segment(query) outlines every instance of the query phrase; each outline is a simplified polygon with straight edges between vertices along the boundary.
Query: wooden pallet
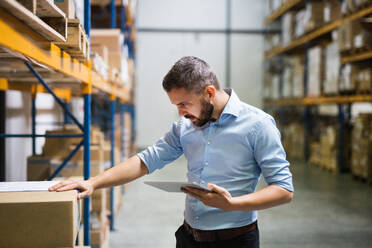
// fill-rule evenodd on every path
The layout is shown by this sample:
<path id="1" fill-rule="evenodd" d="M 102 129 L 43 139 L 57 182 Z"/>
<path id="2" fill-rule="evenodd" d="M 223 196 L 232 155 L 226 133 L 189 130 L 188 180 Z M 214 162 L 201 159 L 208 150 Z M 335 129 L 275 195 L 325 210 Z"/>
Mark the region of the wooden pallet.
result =
<path id="1" fill-rule="evenodd" d="M 67 33 L 67 20 L 64 13 L 55 5 L 53 1 L 49 0 L 1 0 L 0 2 L 0 6 L 19 19 L 49 41 L 63 42 L 66 41 Z"/>
<path id="2" fill-rule="evenodd" d="M 66 42 L 56 42 L 55 44 L 64 50 L 68 53 L 74 58 L 85 61 L 89 58 L 89 40 L 86 34 L 84 29 L 81 24 L 79 19 L 68 19 L 67 36 L 67 38 Z"/>

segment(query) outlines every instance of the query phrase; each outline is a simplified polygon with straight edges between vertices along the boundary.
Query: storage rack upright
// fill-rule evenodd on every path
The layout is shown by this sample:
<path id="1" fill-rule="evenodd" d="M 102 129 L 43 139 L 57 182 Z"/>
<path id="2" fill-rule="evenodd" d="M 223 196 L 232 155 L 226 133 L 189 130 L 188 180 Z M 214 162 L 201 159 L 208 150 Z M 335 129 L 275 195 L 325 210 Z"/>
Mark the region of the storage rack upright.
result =
<path id="1" fill-rule="evenodd" d="M 311 114 L 310 107 L 325 104 L 337 104 L 338 108 L 338 135 L 337 158 L 337 164 L 339 172 L 344 172 L 345 168 L 342 157 L 342 152 L 344 141 L 343 130 L 345 123 L 345 118 L 350 118 L 351 104 L 361 102 L 372 102 L 372 94 L 362 95 L 347 95 L 329 96 L 307 97 L 307 89 L 309 74 L 308 63 L 309 49 L 315 39 L 321 39 L 324 35 L 328 34 L 339 27 L 344 23 L 353 21 L 368 15 L 372 13 L 372 5 L 370 4 L 365 7 L 353 13 L 331 22 L 303 35 L 286 45 L 280 45 L 265 52 L 264 57 L 267 59 L 277 56 L 283 57 L 285 55 L 292 52 L 296 49 L 302 49 L 305 51 L 304 86 L 304 98 L 282 98 L 277 100 L 265 99 L 264 102 L 265 109 L 270 108 L 292 106 L 305 106 L 304 119 L 304 159 L 308 160 L 310 152 L 309 143 L 311 121 Z M 303 8 L 306 3 L 311 2 L 307 0 L 288 0 L 283 5 L 268 16 L 265 20 L 265 25 L 268 25 L 282 17 L 287 12 L 294 9 Z M 348 63 L 358 62 L 372 59 L 372 51 L 369 50 L 350 55 L 342 56 L 341 61 L 342 66 Z M 283 73 L 281 72 L 281 80 L 283 80 Z M 345 113 L 345 104 L 347 111 Z"/>
<path id="2" fill-rule="evenodd" d="M 15 77 L 15 74 L 8 78 L 2 74 L 0 81 L 0 90 L 4 91 L 11 90 L 30 92 L 32 96 L 32 134 L 0 134 L 0 138 L 32 138 L 32 153 L 36 154 L 36 138 L 42 137 L 47 138 L 74 138 L 79 137 L 84 138 L 65 159 L 52 176 L 57 175 L 78 150 L 83 146 L 84 154 L 84 180 L 88 179 L 90 175 L 90 137 L 91 115 L 91 100 L 92 94 L 105 93 L 110 97 L 111 110 L 110 114 L 111 120 L 111 133 L 114 134 L 114 123 L 115 104 L 118 99 L 120 103 L 120 113 L 122 117 L 125 110 L 131 113 L 132 118 L 134 118 L 134 106 L 130 102 L 129 92 L 126 88 L 117 86 L 105 80 L 92 69 L 91 61 L 81 62 L 74 58 L 47 39 L 18 19 L 8 10 L 4 8 L 4 5 L 0 5 L 0 53 L 10 60 L 23 61 L 27 68 L 35 78 L 25 81 Z M 72 120 L 84 134 L 58 134 L 48 135 L 36 134 L 36 108 L 35 101 L 37 93 L 50 93 L 64 111 L 64 122 L 68 123 Z M 77 97 L 84 96 L 84 124 L 80 123 L 70 111 L 70 101 L 72 96 Z M 84 245 L 90 246 L 90 197 L 84 199 Z M 86 32 L 89 37 L 90 27 L 90 0 L 84 0 L 84 23 Z M 111 166 L 114 166 L 114 138 L 111 134 Z M 15 1 L 7 0 L 3 3 L 18 5 Z M 114 217 L 111 211 L 111 230 L 113 229 Z M 113 196 L 111 192 L 111 207 L 113 204 Z M 53 82 L 58 82 L 58 86 L 53 87 Z M 123 119 L 120 123 L 122 130 L 124 123 Z M 111 5 L 115 5 L 115 0 L 111 0 Z M 20 69 L 20 62 L 15 69 Z M 60 75 L 56 80 L 53 75 Z M 48 73 L 44 73 L 46 67 Z M 10 62 L 10 69 L 13 69 Z"/>

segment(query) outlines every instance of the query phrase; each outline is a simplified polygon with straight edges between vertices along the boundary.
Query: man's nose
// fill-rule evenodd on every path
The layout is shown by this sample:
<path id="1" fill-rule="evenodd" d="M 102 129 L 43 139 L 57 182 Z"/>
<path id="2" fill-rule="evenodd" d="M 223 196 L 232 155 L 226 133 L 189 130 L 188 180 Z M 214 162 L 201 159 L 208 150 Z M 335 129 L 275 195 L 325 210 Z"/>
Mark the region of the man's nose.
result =
<path id="1" fill-rule="evenodd" d="M 185 115 L 186 114 L 185 111 L 181 110 L 183 109 L 178 108 L 178 115 L 181 117 Z"/>

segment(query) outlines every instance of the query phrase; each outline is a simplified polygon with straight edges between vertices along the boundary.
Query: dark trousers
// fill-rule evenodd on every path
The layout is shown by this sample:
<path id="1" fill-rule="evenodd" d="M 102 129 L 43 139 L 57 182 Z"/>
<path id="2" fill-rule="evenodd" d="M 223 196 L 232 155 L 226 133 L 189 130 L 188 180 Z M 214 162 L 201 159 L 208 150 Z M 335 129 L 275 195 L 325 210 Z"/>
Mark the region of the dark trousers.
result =
<path id="1" fill-rule="evenodd" d="M 193 236 L 186 231 L 183 225 L 175 232 L 176 240 L 176 248 L 259 248 L 259 232 L 258 227 L 255 229 L 249 232 L 229 240 L 222 240 L 211 242 L 196 242 Z"/>

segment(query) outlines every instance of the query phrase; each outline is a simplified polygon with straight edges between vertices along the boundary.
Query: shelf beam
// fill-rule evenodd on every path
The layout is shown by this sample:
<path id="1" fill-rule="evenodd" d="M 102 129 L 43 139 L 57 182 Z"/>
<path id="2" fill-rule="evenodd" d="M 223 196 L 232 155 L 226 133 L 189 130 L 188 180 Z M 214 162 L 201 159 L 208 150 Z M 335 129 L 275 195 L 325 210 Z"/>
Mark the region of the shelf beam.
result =
<path id="1" fill-rule="evenodd" d="M 371 50 L 369 51 L 368 51 L 356 54 L 349 56 L 343 56 L 341 59 L 342 66 L 343 65 L 349 63 L 363 61 L 363 60 L 372 59 L 372 50 Z"/>
<path id="2" fill-rule="evenodd" d="M 264 24 L 267 25 L 274 21 L 280 17 L 292 8 L 299 4 L 303 2 L 303 0 L 289 0 L 283 4 L 280 8 L 275 11 L 264 20 Z"/>
<path id="3" fill-rule="evenodd" d="M 5 35 L 1 35 L 0 41 L 0 45 L 19 53 L 53 69 L 58 72 L 75 79 L 82 83 L 77 82 L 76 85 L 81 85 L 82 88 L 85 85 L 91 85 L 95 88 L 100 90 L 110 95 L 114 94 L 120 99 L 124 101 L 129 101 L 129 92 L 124 88 L 117 88 L 111 83 L 105 80 L 95 72 L 91 70 L 91 62 L 82 63 L 75 59 L 72 59 L 70 55 L 63 51 L 53 43 L 46 40 L 19 20 L 5 11 L 4 9 L 0 8 L 0 34 L 7 34 Z M 8 82 L 9 86 L 12 82 Z"/>
<path id="4" fill-rule="evenodd" d="M 270 100 L 266 100 L 264 101 L 264 105 L 269 106 L 293 106 L 300 105 L 304 106 L 309 105 L 334 104 L 345 104 L 359 102 L 372 102 L 372 95 L 355 95 L 351 96 L 341 96 L 319 97 L 314 97 L 298 98 L 288 99 Z"/>
<path id="5" fill-rule="evenodd" d="M 309 42 L 319 37 L 328 33 L 342 25 L 343 23 L 352 21 L 360 18 L 364 16 L 372 13 L 372 6 L 365 9 L 359 11 L 351 15 L 339 20 L 337 20 L 326 25 L 316 30 L 293 41 L 289 44 L 284 46 L 280 46 L 272 49 L 266 52 L 265 53 L 265 58 L 269 58 L 276 55 L 282 54 L 288 52 Z"/>

